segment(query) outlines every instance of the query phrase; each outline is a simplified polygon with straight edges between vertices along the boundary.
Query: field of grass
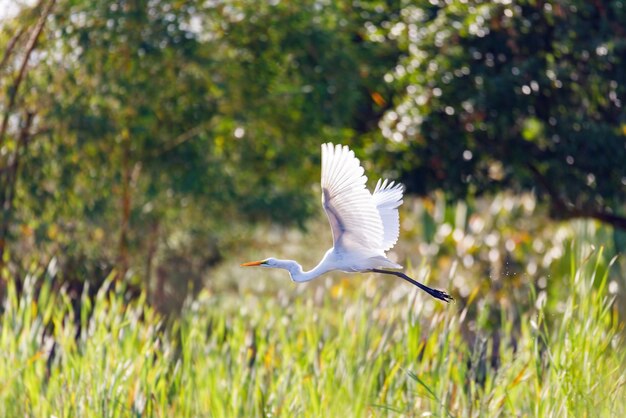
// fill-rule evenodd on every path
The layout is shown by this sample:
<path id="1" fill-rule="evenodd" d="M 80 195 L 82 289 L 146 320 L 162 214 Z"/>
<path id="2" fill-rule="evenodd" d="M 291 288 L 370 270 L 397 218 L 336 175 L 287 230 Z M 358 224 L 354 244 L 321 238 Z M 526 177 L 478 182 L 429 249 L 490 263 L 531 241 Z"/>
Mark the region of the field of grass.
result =
<path id="1" fill-rule="evenodd" d="M 164 321 L 140 298 L 127 303 L 123 286 L 110 282 L 91 300 L 84 296 L 79 310 L 63 291 L 53 291 L 53 278 L 45 277 L 27 284 L 20 293 L 9 280 L 0 325 L 0 413 L 6 416 L 68 417 L 81 416 L 228 416 L 476 416 L 571 416 L 575 417 L 626 416 L 626 376 L 624 342 L 615 304 L 606 288 L 610 263 L 598 248 L 567 252 L 552 277 L 568 287 L 558 299 L 546 301 L 545 293 L 535 298 L 534 309 L 518 312 L 514 307 L 504 308 L 496 331 L 492 320 L 478 312 L 474 321 L 467 318 L 477 301 L 471 294 L 466 305 L 436 303 L 409 287 L 401 291 L 384 291 L 375 277 L 361 279 L 355 287 L 342 278 L 332 284 L 294 294 L 291 290 L 267 293 L 247 292 L 222 295 L 205 292 L 185 306 L 180 319 Z"/>

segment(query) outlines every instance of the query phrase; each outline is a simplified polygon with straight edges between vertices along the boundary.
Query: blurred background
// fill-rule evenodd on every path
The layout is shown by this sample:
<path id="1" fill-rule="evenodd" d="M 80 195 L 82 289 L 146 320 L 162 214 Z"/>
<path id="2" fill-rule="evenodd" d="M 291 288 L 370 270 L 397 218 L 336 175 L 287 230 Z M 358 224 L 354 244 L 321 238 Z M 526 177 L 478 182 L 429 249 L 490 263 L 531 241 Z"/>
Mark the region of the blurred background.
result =
<path id="1" fill-rule="evenodd" d="M 567 255 L 578 245 L 602 245 L 609 257 L 626 249 L 626 1 L 596 1 L 339 0 L 271 1 L 233 0 L 59 0 L 0 1 L 0 266 L 4 284 L 9 277 L 21 283 L 27 275 L 54 274 L 56 285 L 81 293 L 86 280 L 95 288 L 110 274 L 164 312 L 177 312 L 186 298 L 202 290 L 226 295 L 244 292 L 312 292 L 305 286 L 294 290 L 285 273 L 240 270 L 239 262 L 271 256 L 299 258 L 310 269 L 332 242 L 319 201 L 320 144 L 329 141 L 350 145 L 362 161 L 373 185 L 379 176 L 401 181 L 407 186 L 399 245 L 391 255 L 416 275 L 450 291 L 462 305 L 477 296 L 496 322 L 501 309 L 525 309 L 531 292 L 566 294 L 566 285 L 548 274 L 560 262 L 568 269 Z M 314 285 L 336 293 L 363 286 L 362 280 L 343 281 L 339 273 Z M 624 263 L 612 270 L 609 291 L 624 298 Z"/>

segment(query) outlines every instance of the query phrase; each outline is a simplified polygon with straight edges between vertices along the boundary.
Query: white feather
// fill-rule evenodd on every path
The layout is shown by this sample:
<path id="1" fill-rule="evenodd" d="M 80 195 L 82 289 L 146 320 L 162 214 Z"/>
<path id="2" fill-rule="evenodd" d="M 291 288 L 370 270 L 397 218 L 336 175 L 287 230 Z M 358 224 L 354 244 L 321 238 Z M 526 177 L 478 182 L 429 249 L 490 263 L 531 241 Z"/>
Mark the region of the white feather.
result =
<path id="1" fill-rule="evenodd" d="M 377 183 L 372 197 L 379 212 L 383 227 L 384 232 L 383 236 L 382 249 L 386 251 L 392 248 L 396 243 L 399 237 L 399 233 L 400 229 L 398 207 L 403 203 L 403 197 L 404 187 L 400 184 L 394 184 L 394 182 L 388 182 L 387 178 L 383 181 L 381 178 Z"/>
<path id="2" fill-rule="evenodd" d="M 328 143 L 322 145 L 322 203 L 328 217 L 332 230 L 335 250 L 348 250 L 349 246 L 380 251 L 383 243 L 384 230 L 379 211 L 376 207 L 374 200 L 365 185 L 367 180 L 359 161 L 348 147 Z"/>

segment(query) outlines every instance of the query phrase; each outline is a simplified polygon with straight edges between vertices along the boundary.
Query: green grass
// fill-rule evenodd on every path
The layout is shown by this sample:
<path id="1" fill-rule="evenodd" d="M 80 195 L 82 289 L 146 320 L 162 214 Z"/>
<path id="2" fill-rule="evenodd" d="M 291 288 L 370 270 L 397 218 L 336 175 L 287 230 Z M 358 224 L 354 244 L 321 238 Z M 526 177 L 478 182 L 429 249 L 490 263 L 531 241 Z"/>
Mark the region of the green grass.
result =
<path id="1" fill-rule="evenodd" d="M 439 417 L 528 416 L 626 416 L 626 372 L 621 329 L 614 304 L 607 292 L 608 264 L 599 249 L 582 260 L 571 251 L 553 272 L 568 288 L 562 299 L 545 302 L 539 296 L 534 310 L 518 313 L 514 306 L 503 307 L 497 331 L 486 316 L 469 321 L 467 313 L 481 301 L 469 297 L 469 305 L 435 303 L 422 293 L 402 292 L 406 287 L 383 292 L 372 279 L 361 283 L 352 292 L 342 280 L 329 289 L 310 288 L 294 296 L 287 291 L 272 294 L 214 295 L 206 293 L 187 305 L 180 319 L 167 324 L 141 299 L 125 303 L 123 286 L 110 284 L 111 291 L 100 290 L 93 302 L 83 296 L 81 310 L 75 319 L 70 299 L 63 292 L 51 291 L 51 279 L 43 279 L 41 292 L 34 296 L 32 281 L 19 296 L 11 280 L 7 284 L 7 295 L 0 324 L 0 413 L 6 416 L 159 416 L 423 416 L 426 412 Z"/>

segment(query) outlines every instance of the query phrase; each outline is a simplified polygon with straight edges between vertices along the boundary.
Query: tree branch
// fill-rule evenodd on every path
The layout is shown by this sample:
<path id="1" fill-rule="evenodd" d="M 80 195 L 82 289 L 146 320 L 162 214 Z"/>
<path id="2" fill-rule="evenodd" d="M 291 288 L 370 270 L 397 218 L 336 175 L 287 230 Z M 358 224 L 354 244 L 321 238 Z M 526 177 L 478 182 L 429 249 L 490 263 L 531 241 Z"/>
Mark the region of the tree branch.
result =
<path id="1" fill-rule="evenodd" d="M 540 172 L 538 168 L 531 163 L 527 163 L 527 166 L 540 184 L 550 197 L 552 207 L 557 214 L 559 218 L 564 219 L 587 218 L 592 218 L 611 225 L 615 227 L 626 231 L 626 216 L 619 215 L 611 212 L 608 208 L 577 208 L 574 204 L 567 202 L 563 198 L 544 175 Z"/>
<path id="2" fill-rule="evenodd" d="M 206 131 L 213 123 L 213 118 L 186 131 L 179 135 L 171 141 L 171 143 L 165 145 L 163 149 L 158 151 L 154 153 L 153 157 L 158 157 L 163 155 L 169 152 L 188 141 L 195 138 L 199 134 Z"/>
<path id="3" fill-rule="evenodd" d="M 25 30 L 24 28 L 20 28 L 16 34 L 12 37 L 7 46 L 3 57 L 1 62 L 0 63 L 0 70 L 5 66 L 9 59 L 15 46 L 23 34 L 24 34 Z"/>
<path id="4" fill-rule="evenodd" d="M 613 213 L 603 208 L 599 209 L 582 210 L 574 209 L 568 210 L 564 217 L 572 219 L 575 218 L 592 218 L 611 225 L 616 228 L 626 231 L 626 217 L 619 215 Z"/>
<path id="5" fill-rule="evenodd" d="M 30 136 L 29 132 L 35 115 L 31 112 L 27 112 L 24 124 L 21 129 L 14 155 L 12 169 L 7 172 L 6 179 L 6 184 L 0 196 L 0 211 L 2 215 L 0 226 L 0 266 L 2 266 L 3 256 L 10 223 L 13 213 L 15 192 L 16 192 L 21 149 L 26 147 Z"/>
<path id="6" fill-rule="evenodd" d="M 51 12 L 56 0 L 50 0 L 40 17 L 26 45 L 26 52 L 17 76 L 10 91 L 9 102 L 5 108 L 5 112 L 0 127 L 0 148 L 4 141 L 8 124 L 8 120 L 15 104 L 19 88 L 24 78 L 30 57 L 35 48 L 40 35 L 42 32 L 46 21 Z"/>

